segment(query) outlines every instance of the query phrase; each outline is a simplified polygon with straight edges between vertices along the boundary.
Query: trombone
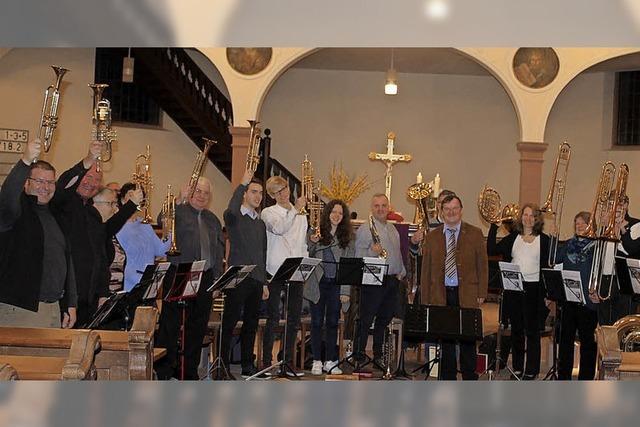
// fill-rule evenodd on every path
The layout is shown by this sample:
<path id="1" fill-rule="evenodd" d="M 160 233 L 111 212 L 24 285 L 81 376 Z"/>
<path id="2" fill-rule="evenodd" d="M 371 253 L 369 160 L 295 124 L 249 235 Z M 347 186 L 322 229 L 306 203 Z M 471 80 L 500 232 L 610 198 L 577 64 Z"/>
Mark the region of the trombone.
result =
<path id="1" fill-rule="evenodd" d="M 571 147 L 565 140 L 559 147 L 558 153 L 555 166 L 546 200 L 540 210 L 543 213 L 549 213 L 553 215 L 554 223 L 552 231 L 549 235 L 550 236 L 548 266 L 554 267 L 557 253 L 562 216 L 568 169 L 571 152 Z"/>
<path id="2" fill-rule="evenodd" d="M 626 197 L 626 188 L 628 180 L 629 168 L 624 162 L 618 169 L 617 178 L 613 184 L 616 177 L 616 166 L 608 160 L 603 166 L 597 189 L 589 223 L 583 237 L 595 240 L 595 245 L 589 281 L 589 294 L 596 294 L 601 301 L 607 301 L 611 296 L 615 273 L 615 268 L 613 269 L 607 295 L 602 294 L 602 286 L 605 273 L 605 263 L 607 259 L 607 252 L 610 248 L 609 243 L 616 243 L 620 241 L 619 231 L 617 224 L 619 213 L 619 207 Z"/>
<path id="3" fill-rule="evenodd" d="M 51 65 L 52 68 L 55 73 L 56 77 L 55 83 L 47 87 L 44 94 L 44 98 L 39 127 L 38 132 L 38 137 L 42 142 L 44 151 L 48 152 L 53 141 L 54 134 L 58 121 L 58 116 L 57 112 L 59 104 L 60 94 L 60 88 L 63 77 L 69 70 L 60 66 Z"/>

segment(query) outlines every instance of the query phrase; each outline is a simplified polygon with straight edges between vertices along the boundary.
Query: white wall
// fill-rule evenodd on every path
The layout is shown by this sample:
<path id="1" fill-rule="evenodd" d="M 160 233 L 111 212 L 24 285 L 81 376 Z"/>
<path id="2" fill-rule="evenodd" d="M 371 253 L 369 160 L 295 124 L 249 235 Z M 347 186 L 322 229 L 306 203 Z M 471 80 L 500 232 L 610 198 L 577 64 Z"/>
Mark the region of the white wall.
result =
<path id="1" fill-rule="evenodd" d="M 557 153 L 557 146 L 565 139 L 572 145 L 572 150 L 564 209 L 565 213 L 562 223 L 562 233 L 565 237 L 571 235 L 573 217 L 579 210 L 591 211 L 602 166 L 605 161 L 610 160 L 617 165 L 625 161 L 630 169 L 629 181 L 627 191 L 630 198 L 630 212 L 632 216 L 640 216 L 640 187 L 637 183 L 637 177 L 640 170 L 640 151 L 636 148 L 612 148 L 612 133 L 615 73 L 583 73 L 572 81 L 559 96 L 551 112 L 547 128 L 545 139 L 550 145 L 545 157 L 543 187 L 545 196 L 548 189 Z"/>
<path id="2" fill-rule="evenodd" d="M 265 101 L 261 116 L 262 125 L 272 129 L 272 155 L 299 176 L 300 162 L 306 152 L 313 162 L 317 177 L 326 182 L 333 161 L 342 162 L 346 171 L 354 175 L 365 171 L 374 183 L 373 188 L 356 200 L 352 207 L 362 217 L 368 213 L 370 196 L 376 192 L 384 192 L 384 164 L 367 159 L 368 153 L 386 151 L 386 135 L 390 130 L 396 133 L 396 153 L 412 153 L 413 159 L 409 164 L 398 164 L 394 167 L 392 204 L 408 221 L 413 219 L 414 207 L 405 196 L 406 188 L 413 183 L 418 172 L 430 180 L 436 172 L 440 173 L 443 187 L 457 191 L 465 205 L 465 220 L 477 225 L 483 225 L 477 210 L 476 202 L 479 191 L 485 183 L 495 187 L 503 197 L 503 202 L 517 201 L 519 180 L 519 154 L 516 149 L 518 138 L 517 118 L 509 98 L 496 80 L 489 76 L 469 76 L 399 74 L 399 94 L 394 97 L 383 95 L 384 73 L 289 69 L 274 85 Z"/>
<path id="3" fill-rule="evenodd" d="M 94 49 L 14 49 L 0 59 L 0 128 L 28 129 L 33 138 L 37 130 L 44 89 L 54 80 L 54 74 L 49 65 L 53 64 L 65 66 L 71 70 L 64 79 L 59 117 L 59 124 L 53 148 L 42 158 L 51 162 L 61 172 L 75 164 L 86 154 L 91 132 L 91 116 L 92 94 L 86 84 L 94 81 Z M 104 165 L 105 173 L 104 182 L 115 181 L 123 183 L 129 180 L 134 167 L 134 160 L 137 155 L 144 152 L 146 144 L 151 144 L 152 168 L 154 187 L 151 204 L 154 216 L 160 209 L 168 184 L 178 187 L 187 182 L 194 164 L 197 148 L 168 116 L 164 113 L 161 128 L 138 127 L 129 125 L 114 127 L 118 134 L 112 161 Z M 229 182 L 211 162 L 207 164 L 204 175 L 212 180 L 215 194 L 210 209 L 221 218 L 232 192 Z M 16 163 L 18 156 L 2 154 L 0 161 Z"/>

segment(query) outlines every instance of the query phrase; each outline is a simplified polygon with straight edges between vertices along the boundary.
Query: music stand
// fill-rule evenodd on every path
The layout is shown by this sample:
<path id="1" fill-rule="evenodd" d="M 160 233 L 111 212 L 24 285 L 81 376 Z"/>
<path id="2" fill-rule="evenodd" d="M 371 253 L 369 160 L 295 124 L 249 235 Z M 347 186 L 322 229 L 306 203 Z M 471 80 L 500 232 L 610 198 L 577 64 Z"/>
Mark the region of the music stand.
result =
<path id="1" fill-rule="evenodd" d="M 503 317 L 503 308 L 504 290 L 515 292 L 524 292 L 522 281 L 522 275 L 518 265 L 511 263 L 499 262 L 500 276 L 500 282 L 502 286 L 498 294 L 498 329 L 496 335 L 496 344 L 494 368 L 496 377 L 500 372 L 503 361 L 506 368 L 514 378 L 518 381 L 522 380 L 513 370 L 508 364 L 507 360 L 503 360 L 501 355 L 502 335 L 505 329 L 505 326 L 502 321 Z M 488 379 L 492 381 L 494 373 L 491 369 L 487 369 Z M 488 366 L 491 367 L 490 361 Z"/>
<path id="2" fill-rule="evenodd" d="M 620 294 L 629 295 L 640 295 L 640 260 L 629 258 L 616 257 L 615 262 L 616 274 L 619 279 L 618 281 L 620 292 Z"/>
<path id="3" fill-rule="evenodd" d="M 562 278 L 562 271 L 555 269 L 545 269 L 541 269 L 542 275 L 542 284 L 545 286 L 547 299 L 555 302 L 555 310 L 554 323 L 552 327 L 552 353 L 553 361 L 552 365 L 542 380 L 557 380 L 558 350 L 558 344 L 557 335 L 562 336 L 562 323 L 561 318 L 560 303 L 565 303 L 566 299 L 564 286 Z M 556 325 L 560 326 L 556 334 Z"/>
<path id="4" fill-rule="evenodd" d="M 337 283 L 341 285 L 354 286 L 358 289 L 358 297 L 359 301 L 356 320 L 355 318 L 354 327 L 358 333 L 353 335 L 356 342 L 352 354 L 341 359 L 335 367 L 347 364 L 353 367 L 352 372 L 358 372 L 373 361 L 360 346 L 360 339 L 359 335 L 361 318 L 362 304 L 362 286 L 382 286 L 382 280 L 379 275 L 384 276 L 387 266 L 378 258 L 359 258 L 341 257 L 338 264 L 336 279 Z M 361 359 L 364 358 L 364 364 Z"/>
<path id="5" fill-rule="evenodd" d="M 107 299 L 97 310 L 89 322 L 82 326 L 83 329 L 98 329 L 105 324 L 112 314 L 124 309 L 127 293 L 124 291 L 118 291 L 118 292 L 111 294 Z"/>
<path id="6" fill-rule="evenodd" d="M 299 378 L 291 366 L 286 362 L 287 350 L 288 317 L 289 305 L 289 293 L 291 284 L 302 286 L 313 273 L 315 269 L 323 260 L 313 258 L 291 257 L 285 259 L 270 281 L 268 282 L 276 284 L 280 283 L 285 284 L 286 288 L 284 308 L 285 312 L 284 327 L 282 343 L 283 352 L 281 360 L 247 378 L 246 382 L 260 377 L 264 374 L 278 367 L 278 373 L 273 377 L 284 378 Z"/>
<path id="7" fill-rule="evenodd" d="M 206 262 L 205 260 L 196 261 L 178 264 L 172 285 L 164 300 L 168 302 L 177 302 L 181 310 L 181 318 L 179 340 L 180 380 L 184 380 L 185 366 L 185 345 L 186 323 L 186 304 L 188 300 L 194 299 L 197 295 Z"/>
<path id="8" fill-rule="evenodd" d="M 221 292 L 223 311 L 226 297 L 226 292 L 231 289 L 234 289 L 252 272 L 256 265 L 236 265 L 228 268 L 207 290 L 207 292 Z M 224 315 L 222 315 L 219 329 L 218 346 L 218 353 L 216 358 L 209 369 L 207 375 L 213 380 L 235 380 L 235 377 L 231 374 L 229 369 L 225 364 L 222 355 L 223 321 Z"/>

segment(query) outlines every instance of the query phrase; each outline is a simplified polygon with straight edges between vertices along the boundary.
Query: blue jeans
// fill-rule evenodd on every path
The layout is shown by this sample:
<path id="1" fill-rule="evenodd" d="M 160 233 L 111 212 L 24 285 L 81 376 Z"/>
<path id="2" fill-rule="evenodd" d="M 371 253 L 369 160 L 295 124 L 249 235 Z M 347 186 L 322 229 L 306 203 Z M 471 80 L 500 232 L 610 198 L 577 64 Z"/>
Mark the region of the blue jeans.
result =
<path id="1" fill-rule="evenodd" d="M 331 361 L 337 361 L 337 355 L 336 347 L 337 339 L 337 333 L 341 306 L 340 299 L 340 288 L 334 279 L 328 279 L 322 278 L 319 285 L 320 293 L 320 297 L 317 304 L 310 303 L 311 315 L 311 341 L 313 357 L 314 360 L 322 360 L 322 337 L 323 325 L 326 329 L 326 360 Z"/>

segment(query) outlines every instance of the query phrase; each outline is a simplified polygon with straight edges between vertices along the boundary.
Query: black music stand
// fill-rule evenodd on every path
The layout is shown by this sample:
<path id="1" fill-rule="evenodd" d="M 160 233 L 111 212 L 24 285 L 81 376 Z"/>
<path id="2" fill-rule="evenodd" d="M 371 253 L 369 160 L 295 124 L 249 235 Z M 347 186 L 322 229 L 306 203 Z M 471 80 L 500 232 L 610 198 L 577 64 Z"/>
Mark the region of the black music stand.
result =
<path id="1" fill-rule="evenodd" d="M 480 309 L 465 308 L 449 306 L 441 306 L 414 304 L 408 304 L 405 316 L 405 334 L 420 338 L 426 342 L 438 342 L 437 356 L 412 372 L 422 370 L 427 373 L 425 380 L 429 377 L 431 371 L 436 362 L 439 362 L 438 379 L 441 379 L 442 371 L 441 366 L 443 340 L 461 342 L 481 340 L 483 336 L 482 313 Z"/>
<path id="2" fill-rule="evenodd" d="M 555 319 L 552 328 L 552 351 L 553 363 L 543 380 L 557 380 L 558 354 L 558 344 L 557 336 L 561 336 L 562 332 L 562 325 L 560 304 L 566 303 L 566 299 L 564 286 L 562 278 L 562 271 L 554 269 L 542 269 L 542 284 L 545 286 L 547 299 L 555 302 Z M 558 329 L 556 332 L 556 325 L 558 325 Z"/>
<path id="3" fill-rule="evenodd" d="M 619 257 L 615 257 L 615 263 L 616 275 L 618 278 L 618 282 L 620 294 L 635 296 L 640 295 L 640 293 L 636 293 L 633 286 L 632 281 L 639 282 L 640 280 L 640 270 L 636 267 L 628 265 L 628 258 Z"/>
<path id="4" fill-rule="evenodd" d="M 277 373 L 272 377 L 283 378 L 292 378 L 299 379 L 296 373 L 290 365 L 286 362 L 287 350 L 288 317 L 290 287 L 292 284 L 296 286 L 302 286 L 306 280 L 310 277 L 321 260 L 317 260 L 318 262 L 313 265 L 304 262 L 306 258 L 298 257 L 293 257 L 285 259 L 270 281 L 270 283 L 281 283 L 285 284 L 286 288 L 284 308 L 285 312 L 284 327 L 282 343 L 283 352 L 281 360 L 247 378 L 246 382 L 260 377 L 276 368 L 279 368 Z"/>
<path id="5" fill-rule="evenodd" d="M 224 307 L 226 296 L 226 292 L 237 287 L 253 270 L 257 266 L 253 265 L 236 265 L 228 268 L 207 290 L 207 292 L 221 292 L 223 301 L 222 305 L 224 311 Z M 218 353 L 216 358 L 209 369 L 207 375 L 213 380 L 233 380 L 237 379 L 230 373 L 230 369 L 226 366 L 222 357 L 222 351 L 223 325 L 224 315 L 222 315 L 219 329 L 218 344 Z"/>
<path id="6" fill-rule="evenodd" d="M 168 302 L 177 302 L 181 310 L 181 316 L 179 340 L 180 380 L 184 380 L 185 368 L 185 345 L 186 323 L 186 311 L 187 301 L 196 298 L 204 270 L 206 261 L 201 260 L 197 261 L 178 264 L 173 281 L 172 285 L 164 300 Z"/>
<path id="7" fill-rule="evenodd" d="M 124 291 L 119 291 L 110 295 L 104 303 L 97 310 L 89 322 L 82 326 L 83 329 L 101 329 L 114 314 L 121 311 L 126 310 L 126 301 L 127 293 Z"/>
<path id="8" fill-rule="evenodd" d="M 362 306 L 362 286 L 382 286 L 382 281 L 378 279 L 376 284 L 372 285 L 363 283 L 363 276 L 367 273 L 373 276 L 380 273 L 374 267 L 384 268 L 387 264 L 366 264 L 364 258 L 355 258 L 341 257 L 338 266 L 336 280 L 340 285 L 355 286 L 358 290 L 358 301 L 359 299 L 357 314 L 354 324 L 356 332 L 353 336 L 356 341 L 352 354 L 341 359 L 335 366 L 336 367 L 347 364 L 353 367 L 352 372 L 356 373 L 361 371 L 364 367 L 372 363 L 373 359 L 366 354 L 365 349 L 360 349 L 360 336 L 359 336 Z M 328 373 L 330 375 L 331 369 Z"/>
<path id="9" fill-rule="evenodd" d="M 514 379 L 515 378 L 518 382 L 522 380 L 507 363 L 508 360 L 503 360 L 501 353 L 502 351 L 502 338 L 505 328 L 503 321 L 503 302 L 505 290 L 508 290 L 512 292 L 525 292 L 522 283 L 522 275 L 520 272 L 506 271 L 500 268 L 500 281 L 501 287 L 498 296 L 498 329 L 496 335 L 496 345 L 494 366 L 496 377 L 500 372 L 502 363 L 504 362 L 506 368 Z M 489 381 L 494 379 L 494 373 L 490 368 L 493 364 L 489 361 L 487 371 Z M 509 284 L 512 289 L 505 289 L 505 284 L 506 281 Z"/>

